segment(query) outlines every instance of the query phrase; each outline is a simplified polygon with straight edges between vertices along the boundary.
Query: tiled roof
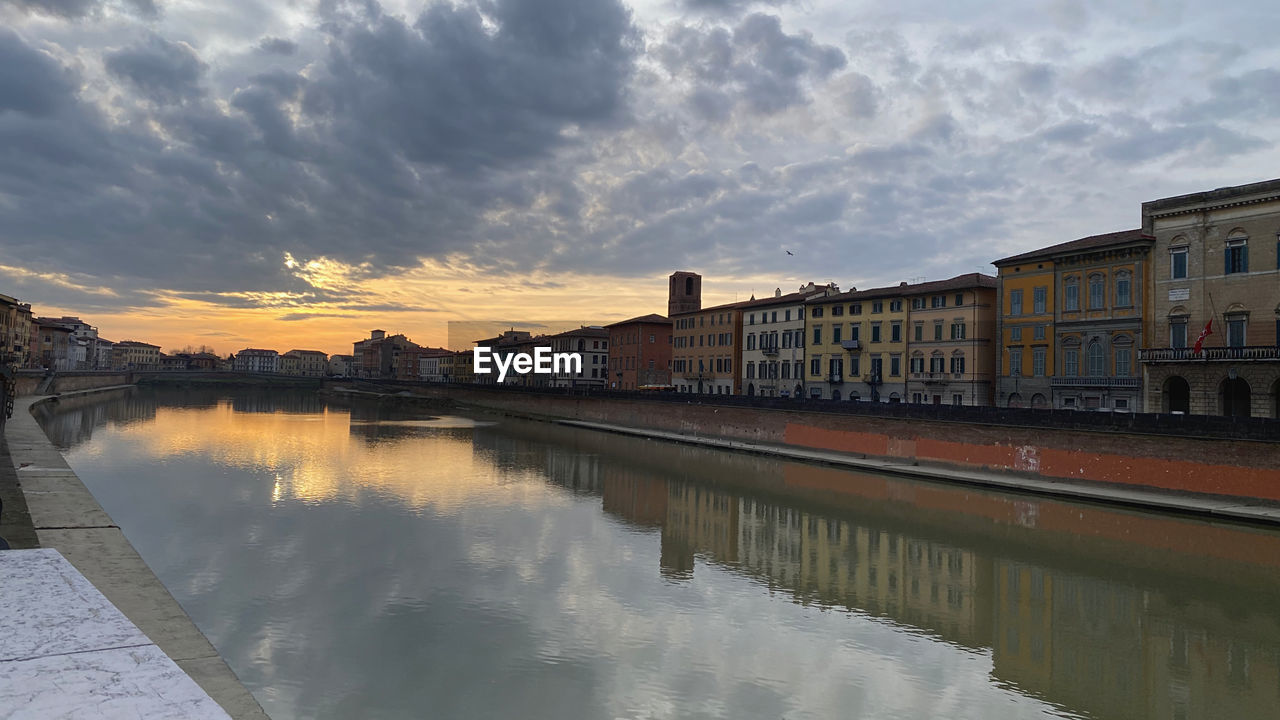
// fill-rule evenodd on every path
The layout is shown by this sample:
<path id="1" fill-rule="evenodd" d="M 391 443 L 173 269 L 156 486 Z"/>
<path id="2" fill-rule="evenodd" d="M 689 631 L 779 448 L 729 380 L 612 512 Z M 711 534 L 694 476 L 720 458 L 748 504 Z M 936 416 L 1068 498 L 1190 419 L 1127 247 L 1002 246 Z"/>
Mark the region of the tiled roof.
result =
<path id="1" fill-rule="evenodd" d="M 1055 256 L 1090 250 L 1098 248 L 1134 242 L 1150 236 L 1144 236 L 1141 228 L 1086 237 L 1079 239 L 1004 258 L 993 262 L 997 266 L 1037 259 L 1048 259 Z"/>
<path id="2" fill-rule="evenodd" d="M 655 323 L 662 324 L 670 322 L 669 318 L 658 314 L 649 314 L 613 323 L 604 327 L 613 327 L 626 324 L 641 323 Z"/>

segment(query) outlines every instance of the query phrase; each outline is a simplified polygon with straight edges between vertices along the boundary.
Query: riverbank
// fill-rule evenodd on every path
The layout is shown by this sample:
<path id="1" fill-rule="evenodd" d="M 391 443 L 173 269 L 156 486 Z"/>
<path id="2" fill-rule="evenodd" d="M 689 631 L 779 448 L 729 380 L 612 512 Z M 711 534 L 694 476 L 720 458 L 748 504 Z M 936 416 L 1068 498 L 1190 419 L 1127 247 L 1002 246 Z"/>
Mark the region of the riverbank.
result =
<path id="1" fill-rule="evenodd" d="M 713 396 L 684 402 L 513 391 L 496 388 L 452 386 L 418 386 L 413 390 L 424 397 L 449 400 L 486 411 L 662 439 L 879 471 L 936 481 L 982 485 L 1009 490 L 1266 524 L 1280 523 L 1280 441 L 1205 438 L 1119 431 L 1031 427 L 717 404 Z"/>
<path id="2" fill-rule="evenodd" d="M 79 395 L 103 393 L 133 386 L 115 386 L 68 393 L 53 397 L 18 397 L 13 415 L 3 427 L 13 475 L 25 501 L 31 531 L 39 547 L 56 549 L 94 586 L 233 718 L 266 719 L 265 712 L 131 545 L 114 521 L 107 515 L 44 432 L 30 410 L 37 405 Z"/>

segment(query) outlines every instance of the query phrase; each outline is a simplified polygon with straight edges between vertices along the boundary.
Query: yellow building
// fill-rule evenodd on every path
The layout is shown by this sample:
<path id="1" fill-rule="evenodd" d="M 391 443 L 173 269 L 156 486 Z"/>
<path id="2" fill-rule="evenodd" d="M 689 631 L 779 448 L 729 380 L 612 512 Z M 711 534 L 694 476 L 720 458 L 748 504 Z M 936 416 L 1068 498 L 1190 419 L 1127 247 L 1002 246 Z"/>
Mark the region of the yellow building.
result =
<path id="1" fill-rule="evenodd" d="M 993 403 L 996 342 L 996 278 L 978 273 L 970 273 L 945 280 L 909 285 L 905 291 L 909 301 L 909 371 L 908 398 L 912 403 L 989 406 Z"/>
<path id="2" fill-rule="evenodd" d="M 908 310 L 904 294 L 909 284 L 903 283 L 898 286 L 859 291 L 855 290 L 808 301 L 805 325 L 806 356 L 805 375 L 808 398 L 869 400 L 877 402 L 901 402 L 906 395 Z"/>
<path id="3" fill-rule="evenodd" d="M 1054 262 L 1049 258 L 1052 247 L 1001 259 L 993 263 L 998 269 L 998 289 L 1000 301 L 997 332 L 999 338 L 997 360 L 996 404 L 1001 407 L 1050 407 L 1052 394 L 1051 379 L 1055 371 L 1055 332 L 1054 323 L 1055 303 Z"/>
<path id="4" fill-rule="evenodd" d="M 473 350 L 467 350 L 440 357 L 440 370 L 445 382 L 464 383 L 470 383 L 475 382 Z"/>

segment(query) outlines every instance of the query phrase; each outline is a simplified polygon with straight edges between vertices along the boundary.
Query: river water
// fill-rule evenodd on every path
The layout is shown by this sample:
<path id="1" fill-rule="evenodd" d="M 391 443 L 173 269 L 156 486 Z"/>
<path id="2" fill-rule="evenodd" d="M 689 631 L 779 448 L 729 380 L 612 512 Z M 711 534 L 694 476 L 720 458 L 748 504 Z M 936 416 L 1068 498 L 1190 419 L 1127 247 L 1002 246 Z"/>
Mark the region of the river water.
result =
<path id="1" fill-rule="evenodd" d="M 85 484 L 273 718 L 1072 718 L 1280 718 L 1280 534 L 1265 530 L 854 472 L 498 417 L 435 416 L 378 403 L 337 404 L 306 393 L 137 390 L 103 399 L 67 402 L 41 419 Z"/>

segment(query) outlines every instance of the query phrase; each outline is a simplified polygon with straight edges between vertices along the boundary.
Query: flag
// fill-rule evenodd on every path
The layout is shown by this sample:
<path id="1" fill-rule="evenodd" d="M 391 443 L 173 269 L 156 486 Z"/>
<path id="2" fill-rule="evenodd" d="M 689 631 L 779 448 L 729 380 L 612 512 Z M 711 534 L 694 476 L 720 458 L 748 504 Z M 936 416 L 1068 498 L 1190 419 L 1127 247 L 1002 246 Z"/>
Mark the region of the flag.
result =
<path id="1" fill-rule="evenodd" d="M 1195 354 L 1201 353 L 1203 347 L 1203 343 L 1207 336 L 1211 335 L 1212 331 L 1211 327 L 1212 323 L 1212 318 L 1210 318 L 1194 344 L 1193 350 Z"/>

